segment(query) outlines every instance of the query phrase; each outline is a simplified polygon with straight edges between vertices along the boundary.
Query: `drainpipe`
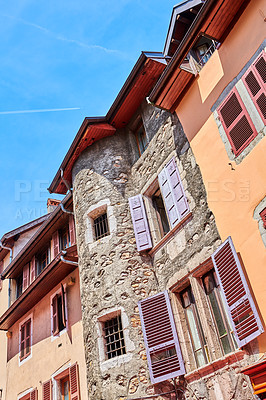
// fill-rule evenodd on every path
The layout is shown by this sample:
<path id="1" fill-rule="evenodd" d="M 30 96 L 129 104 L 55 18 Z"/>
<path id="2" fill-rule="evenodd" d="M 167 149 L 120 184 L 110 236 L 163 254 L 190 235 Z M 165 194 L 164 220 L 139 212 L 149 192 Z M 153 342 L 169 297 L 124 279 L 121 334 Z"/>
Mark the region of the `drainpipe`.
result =
<path id="1" fill-rule="evenodd" d="M 66 260 L 64 257 L 64 255 L 68 254 L 67 253 L 66 251 L 62 251 L 63 255 L 62 254 L 60 258 L 61 260 L 61 261 L 67 264 L 69 264 L 73 265 L 78 266 L 78 262 L 73 261 L 69 260 Z"/>
<path id="2" fill-rule="evenodd" d="M 60 206 L 63 212 L 73 215 L 74 215 L 74 212 L 70 211 L 65 209 L 63 204 L 62 203 L 61 201 Z"/>
<path id="3" fill-rule="evenodd" d="M 10 264 L 12 261 L 13 257 L 12 248 L 8 247 L 3 245 L 1 241 L 0 242 L 0 247 L 3 247 L 1 248 L 6 249 L 10 251 Z"/>
<path id="4" fill-rule="evenodd" d="M 60 168 L 62 181 L 63 181 L 66 187 L 70 193 L 72 192 L 71 188 L 69 184 L 65 179 L 63 175 L 63 170 L 64 169 Z"/>

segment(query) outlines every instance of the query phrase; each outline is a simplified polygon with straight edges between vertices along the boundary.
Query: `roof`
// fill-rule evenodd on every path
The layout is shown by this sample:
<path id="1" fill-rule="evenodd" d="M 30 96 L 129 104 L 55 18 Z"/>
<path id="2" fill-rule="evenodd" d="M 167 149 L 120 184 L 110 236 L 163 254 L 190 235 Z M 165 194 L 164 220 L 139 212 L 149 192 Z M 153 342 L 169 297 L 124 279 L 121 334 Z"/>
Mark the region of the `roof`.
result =
<path id="1" fill-rule="evenodd" d="M 31 229 L 40 225 L 49 218 L 49 214 L 46 214 L 32 221 L 4 234 L 1 239 L 2 244 L 4 245 L 13 240 L 19 235 L 20 235 L 26 232 Z M 8 252 L 8 250 L 1 247 L 0 248 L 0 260 L 1 260 L 5 257 Z"/>
<path id="2" fill-rule="evenodd" d="M 56 174 L 51 184 L 48 189 L 50 193 L 58 193 L 65 194 L 67 190 L 64 180 L 68 182 L 71 187 L 72 181 L 72 169 L 75 162 L 84 149 L 102 138 L 113 135 L 117 129 L 123 128 L 130 120 L 142 102 L 149 94 L 152 88 L 165 68 L 167 63 L 165 58 L 162 53 L 154 52 L 142 52 L 140 56 L 120 91 L 109 110 L 106 116 L 85 118 L 78 132 Z M 62 175 L 63 170 L 63 179 Z"/>
<path id="3" fill-rule="evenodd" d="M 59 204 L 52 213 L 51 212 L 43 223 L 31 238 L 27 242 L 24 246 L 12 261 L 5 269 L 2 273 L 1 276 L 2 279 L 11 278 L 15 278 L 20 270 L 26 263 L 30 261 L 33 256 L 36 252 L 36 248 L 40 243 L 40 247 L 43 243 L 47 244 L 47 235 L 51 234 L 49 232 L 52 227 L 56 230 L 59 220 L 62 215 L 66 215 L 61 208 Z M 69 207 L 72 203 L 72 195 L 70 192 L 61 202 L 65 208 Z"/>
<path id="4" fill-rule="evenodd" d="M 206 0 L 178 47 L 174 55 L 155 85 L 149 97 L 150 101 L 159 107 L 174 112 L 182 97 L 196 76 L 179 68 L 186 55 L 198 39 L 200 35 L 204 34 L 222 43 L 250 1 L 251 0 Z"/>
<path id="5" fill-rule="evenodd" d="M 189 28 L 193 22 L 201 7 L 205 0 L 184 0 L 177 5 L 173 7 L 173 9 L 171 17 L 167 35 L 163 52 L 165 56 L 172 56 Z"/>

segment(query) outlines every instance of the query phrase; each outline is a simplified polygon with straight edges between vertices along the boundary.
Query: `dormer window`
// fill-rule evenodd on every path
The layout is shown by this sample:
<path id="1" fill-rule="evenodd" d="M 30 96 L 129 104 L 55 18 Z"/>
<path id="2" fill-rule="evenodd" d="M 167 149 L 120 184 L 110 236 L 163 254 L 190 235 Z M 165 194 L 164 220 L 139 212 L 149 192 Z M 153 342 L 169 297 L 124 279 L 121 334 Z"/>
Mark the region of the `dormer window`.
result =
<path id="1" fill-rule="evenodd" d="M 219 47 L 220 43 L 214 39 L 206 36 L 202 35 L 197 41 L 191 50 L 190 50 L 180 66 L 180 68 L 186 71 L 196 75 L 202 68 L 207 62 L 216 49 Z"/>

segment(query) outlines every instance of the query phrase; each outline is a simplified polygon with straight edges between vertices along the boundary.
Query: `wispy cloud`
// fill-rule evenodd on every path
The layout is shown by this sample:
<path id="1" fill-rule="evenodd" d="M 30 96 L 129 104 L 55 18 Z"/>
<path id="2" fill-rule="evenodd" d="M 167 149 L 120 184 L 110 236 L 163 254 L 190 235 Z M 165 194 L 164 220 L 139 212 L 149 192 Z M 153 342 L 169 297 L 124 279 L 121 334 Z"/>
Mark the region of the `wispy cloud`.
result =
<path id="1" fill-rule="evenodd" d="M 78 110 L 81 108 L 59 108 L 57 109 L 47 109 L 29 110 L 24 110 L 8 111 L 4 111 L 0 112 L 0 115 L 13 114 L 20 114 L 33 113 L 50 112 L 67 111 Z"/>
<path id="2" fill-rule="evenodd" d="M 75 44 L 80 47 L 82 47 L 90 50 L 97 49 L 103 51 L 107 53 L 112 53 L 123 54 L 118 50 L 110 49 L 99 45 L 95 45 L 89 44 L 73 39 L 68 38 L 60 34 L 53 32 L 50 30 L 44 27 L 26 20 L 21 18 L 6 14 L 0 13 L 0 16 L 15 20 L 16 21 L 20 22 L 25 25 L 32 27 L 39 30 L 52 37 L 60 41 Z"/>

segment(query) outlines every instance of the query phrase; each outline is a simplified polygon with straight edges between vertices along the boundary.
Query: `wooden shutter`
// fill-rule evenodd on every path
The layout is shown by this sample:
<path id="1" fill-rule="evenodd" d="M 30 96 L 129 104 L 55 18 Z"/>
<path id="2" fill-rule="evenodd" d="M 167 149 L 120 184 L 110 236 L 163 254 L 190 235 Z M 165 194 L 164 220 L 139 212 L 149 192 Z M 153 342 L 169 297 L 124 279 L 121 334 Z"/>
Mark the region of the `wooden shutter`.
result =
<path id="1" fill-rule="evenodd" d="M 58 334 L 59 330 L 58 317 L 58 298 L 56 294 L 52 299 L 52 332 L 54 336 Z"/>
<path id="2" fill-rule="evenodd" d="M 264 331 L 254 303 L 252 298 L 239 260 L 230 236 L 214 253 L 212 257 L 213 262 L 221 288 L 234 331 L 239 348 L 254 339 Z"/>
<path id="3" fill-rule="evenodd" d="M 70 367 L 69 372 L 70 370 L 70 400 L 80 400 L 79 385 L 78 365 L 77 363 L 76 363 L 71 366 Z"/>
<path id="4" fill-rule="evenodd" d="M 217 110 L 220 119 L 230 143 L 233 151 L 236 156 L 240 154 L 255 137 L 258 134 L 251 119 L 235 87 L 226 98 L 219 108 Z"/>
<path id="5" fill-rule="evenodd" d="M 0 275 L 1 275 L 1 274 L 3 271 L 3 264 L 4 266 L 3 261 L 0 261 Z M 0 290 L 2 290 L 2 281 L 1 276 L 0 277 Z"/>
<path id="6" fill-rule="evenodd" d="M 64 288 L 62 282 L 61 284 L 61 290 L 62 306 L 62 316 L 63 324 L 66 328 L 66 308 L 65 293 Z"/>
<path id="7" fill-rule="evenodd" d="M 29 264 L 28 264 L 23 267 L 23 291 L 25 291 L 29 285 Z"/>
<path id="8" fill-rule="evenodd" d="M 43 400 L 52 400 L 52 383 L 51 379 L 47 381 L 42 384 L 43 390 Z"/>
<path id="9" fill-rule="evenodd" d="M 59 243 L 59 233 L 57 230 L 52 236 L 52 244 L 53 254 L 53 258 L 55 258 L 58 254 L 60 252 Z"/>
<path id="10" fill-rule="evenodd" d="M 266 54 L 264 50 L 247 71 L 243 77 L 242 80 L 248 91 L 265 125 L 266 121 Z"/>
<path id="11" fill-rule="evenodd" d="M 69 218 L 69 230 L 70 240 L 71 246 L 75 244 L 76 243 L 76 239 L 75 226 L 74 215 L 70 215 Z"/>
<path id="12" fill-rule="evenodd" d="M 38 392 L 36 387 L 30 394 L 30 400 L 37 400 L 38 398 Z"/>
<path id="13" fill-rule="evenodd" d="M 33 257 L 30 263 L 30 283 L 31 283 L 35 280 L 36 276 L 36 264 L 35 257 Z"/>
<path id="14" fill-rule="evenodd" d="M 150 234 L 149 227 L 142 195 L 140 194 L 133 197 L 129 198 L 129 203 L 131 214 L 134 230 L 136 241 L 138 251 L 142 251 L 150 249 L 152 246 L 151 236 Z"/>
<path id="15" fill-rule="evenodd" d="M 23 360 L 24 356 L 25 358 L 25 353 L 26 335 L 26 326 L 27 325 L 23 324 L 20 329 L 20 360 Z"/>
<path id="16" fill-rule="evenodd" d="M 174 158 L 173 157 L 158 176 L 161 191 L 164 201 L 169 220 L 172 228 L 186 215 L 189 210 L 188 202 L 187 201 L 179 174 L 177 166 Z"/>
<path id="17" fill-rule="evenodd" d="M 147 356 L 151 380 L 152 383 L 157 383 L 184 374 L 185 372 L 183 361 L 179 344 L 169 297 L 167 291 L 165 291 L 143 300 L 138 303 Z"/>

